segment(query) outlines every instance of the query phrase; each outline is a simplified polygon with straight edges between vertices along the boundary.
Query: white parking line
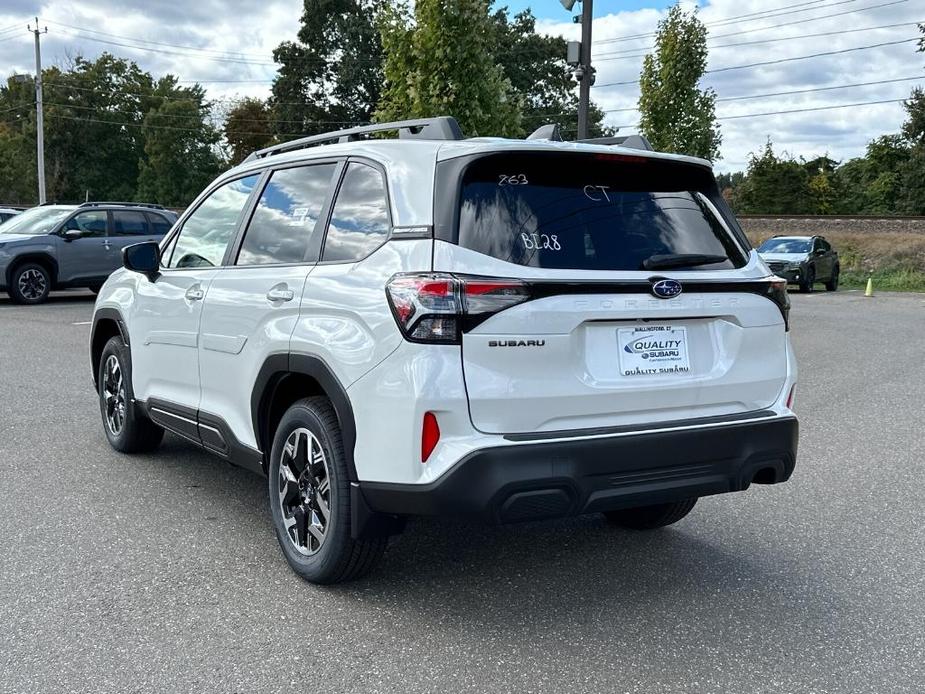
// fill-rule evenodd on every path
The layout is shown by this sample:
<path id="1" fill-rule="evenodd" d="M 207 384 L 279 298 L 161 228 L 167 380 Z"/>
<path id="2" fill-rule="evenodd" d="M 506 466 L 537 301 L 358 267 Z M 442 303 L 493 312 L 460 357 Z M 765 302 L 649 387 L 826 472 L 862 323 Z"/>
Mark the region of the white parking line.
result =
<path id="1" fill-rule="evenodd" d="M 80 322 L 74 322 L 71 324 L 77 326 L 82 325 L 89 325 L 93 322 L 91 321 L 84 321 Z"/>

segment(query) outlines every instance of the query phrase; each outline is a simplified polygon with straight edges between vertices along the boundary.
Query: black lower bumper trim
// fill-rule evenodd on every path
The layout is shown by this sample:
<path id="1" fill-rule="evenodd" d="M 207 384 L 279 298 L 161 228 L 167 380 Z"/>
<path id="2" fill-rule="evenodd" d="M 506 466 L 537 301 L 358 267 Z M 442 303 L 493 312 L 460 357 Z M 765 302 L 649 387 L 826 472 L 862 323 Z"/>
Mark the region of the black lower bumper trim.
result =
<path id="1" fill-rule="evenodd" d="M 794 469 L 797 449 L 798 425 L 796 418 L 788 417 L 685 430 L 653 431 L 633 435 L 495 447 L 472 452 L 436 481 L 425 486 L 361 481 L 358 486 L 369 508 L 375 512 L 404 515 L 478 515 L 496 523 L 564 516 L 660 503 L 746 489 L 752 482 L 777 483 L 788 480 Z"/>

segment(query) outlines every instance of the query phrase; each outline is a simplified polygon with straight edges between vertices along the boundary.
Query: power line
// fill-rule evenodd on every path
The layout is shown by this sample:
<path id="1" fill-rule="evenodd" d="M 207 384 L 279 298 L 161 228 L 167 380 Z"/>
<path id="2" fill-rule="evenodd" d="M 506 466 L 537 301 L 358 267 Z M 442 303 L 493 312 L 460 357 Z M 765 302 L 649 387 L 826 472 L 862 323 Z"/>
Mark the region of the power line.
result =
<path id="1" fill-rule="evenodd" d="M 786 114 L 830 110 L 871 105 L 905 102 L 906 98 L 897 99 L 877 100 L 847 104 L 835 105 L 778 111 L 724 116 L 718 119 L 723 120 L 728 120 Z"/>
<path id="2" fill-rule="evenodd" d="M 901 23 L 834 31 L 783 37 L 731 43 L 709 46 L 710 50 L 722 48 L 755 45 L 813 38 L 871 31 L 883 29 L 913 26 L 922 23 L 914 21 Z M 605 54 L 597 59 L 599 62 L 604 61 L 628 59 L 647 56 L 649 52 L 622 55 L 612 54 Z"/>
<path id="3" fill-rule="evenodd" d="M 831 110 L 863 106 L 906 102 L 905 98 L 896 99 L 878 100 L 845 104 L 784 110 L 733 115 L 723 116 L 718 116 L 716 120 L 729 120 L 789 114 Z M 618 128 L 637 128 L 639 123 L 611 126 Z"/>
<path id="4" fill-rule="evenodd" d="M 728 97 L 716 98 L 717 103 L 724 102 L 745 100 L 812 93 L 859 87 L 903 82 L 921 80 L 925 79 L 924 77 L 920 75 L 909 77 L 849 84 L 835 85 L 804 89 L 758 94 L 740 95 Z M 609 109 L 602 111 L 605 113 L 612 113 L 637 111 L 639 108 L 633 107 L 631 108 Z"/>
<path id="5" fill-rule="evenodd" d="M 890 1 L 878 4 L 835 13 L 827 14 L 816 17 L 804 18 L 797 20 L 772 25 L 740 30 L 724 34 L 712 35 L 711 39 L 725 38 L 763 31 L 806 23 L 863 12 L 904 3 L 909 0 L 888 0 Z M 636 36 L 644 38 L 657 36 L 657 33 Z M 614 41 L 621 40 L 626 37 L 611 40 Z M 601 54 L 605 56 L 613 54 Z"/>
<path id="6" fill-rule="evenodd" d="M 45 19 L 48 22 L 63 27 L 83 32 L 114 38 L 139 42 L 158 46 L 169 47 L 213 53 L 223 56 L 238 57 L 250 57 L 265 58 L 265 54 L 229 51 L 223 51 L 202 47 L 189 46 L 150 40 L 137 37 L 130 37 L 77 26 Z"/>
<path id="7" fill-rule="evenodd" d="M 833 51 L 829 51 L 806 55 L 772 60 L 706 70 L 703 74 L 711 74 L 729 71 L 784 63 L 827 56 L 836 55 L 882 47 L 902 44 L 921 40 L 919 36 L 907 39 L 881 43 Z M 632 81 L 614 82 L 594 85 L 599 88 L 639 84 L 639 80 L 630 80 Z"/>
<path id="8" fill-rule="evenodd" d="M 819 5 L 823 0 L 816 0 L 816 2 L 803 2 L 735 16 L 721 19 L 704 24 L 707 28 L 738 23 L 743 21 L 748 22 L 761 20 L 783 15 L 792 14 L 821 9 L 854 2 L 858 0 L 841 0 L 830 4 L 817 7 L 807 7 L 803 9 L 793 9 L 810 5 Z M 657 31 L 601 40 L 595 43 L 615 43 L 657 36 Z"/>
<path id="9" fill-rule="evenodd" d="M 217 51 L 192 46 L 150 41 L 138 38 L 115 35 L 56 22 L 52 22 L 66 28 L 65 33 L 70 36 L 95 42 L 138 50 L 198 59 L 208 61 L 268 67 L 283 64 L 273 60 L 268 60 L 265 54 L 221 54 Z M 284 62 L 290 64 L 320 64 L 328 61 L 323 57 L 304 56 L 290 58 Z M 545 48 L 527 48 L 513 51 L 516 55 L 546 55 Z M 368 58 L 352 58 L 356 62 L 377 66 L 381 61 Z M 90 32 L 121 39 L 120 41 L 89 36 L 82 32 Z M 256 60 L 243 56 L 250 55 L 262 58 L 264 60 Z M 164 50 L 164 46 L 181 50 Z M 141 45 L 147 42 L 154 45 Z M 203 54 L 189 52 L 203 52 Z"/>
<path id="10" fill-rule="evenodd" d="M 103 107 L 86 106 L 74 104 L 51 103 L 45 102 L 46 106 L 68 109 L 74 109 L 107 114 L 139 115 L 144 118 L 152 112 L 145 114 L 138 111 L 130 111 L 122 109 L 111 109 Z M 363 125 L 369 123 L 365 121 L 333 120 L 325 121 L 281 120 L 270 118 L 269 122 L 273 124 L 295 124 L 302 125 L 306 124 L 321 125 Z M 189 119 L 191 114 L 164 114 L 154 112 L 154 116 L 160 118 L 176 118 Z M 269 121 L 258 119 L 246 119 L 236 118 L 237 122 L 258 123 L 264 123 Z"/>
<path id="11" fill-rule="evenodd" d="M 177 126 L 155 125 L 140 123 L 136 123 L 121 121 L 114 121 L 101 119 L 66 116 L 50 112 L 47 116 L 59 119 L 80 122 L 87 122 L 112 125 L 175 131 L 192 132 L 201 132 L 200 128 L 186 128 Z M 304 137 L 304 133 L 270 133 L 277 137 Z M 245 135 L 264 136 L 269 133 L 263 132 L 239 132 L 238 134 Z M 304 125 L 325 124 L 324 122 L 316 122 L 306 121 Z M 363 124 L 369 124 L 365 122 L 356 122 Z"/>

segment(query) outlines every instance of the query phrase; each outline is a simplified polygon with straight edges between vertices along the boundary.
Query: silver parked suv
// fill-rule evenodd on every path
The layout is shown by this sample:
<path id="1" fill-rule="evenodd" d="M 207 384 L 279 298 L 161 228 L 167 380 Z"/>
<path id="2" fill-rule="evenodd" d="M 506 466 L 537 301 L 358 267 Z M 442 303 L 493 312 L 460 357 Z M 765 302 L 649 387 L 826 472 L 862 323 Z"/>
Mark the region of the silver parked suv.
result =
<path id="1" fill-rule="evenodd" d="M 97 292 L 109 275 L 122 264 L 121 249 L 136 242 L 161 239 L 177 219 L 176 214 L 160 206 L 137 203 L 88 202 L 81 205 L 45 205 L 30 209 L 0 225 L 0 290 L 6 290 L 15 303 L 36 304 L 44 302 L 53 288 L 85 287 Z"/>

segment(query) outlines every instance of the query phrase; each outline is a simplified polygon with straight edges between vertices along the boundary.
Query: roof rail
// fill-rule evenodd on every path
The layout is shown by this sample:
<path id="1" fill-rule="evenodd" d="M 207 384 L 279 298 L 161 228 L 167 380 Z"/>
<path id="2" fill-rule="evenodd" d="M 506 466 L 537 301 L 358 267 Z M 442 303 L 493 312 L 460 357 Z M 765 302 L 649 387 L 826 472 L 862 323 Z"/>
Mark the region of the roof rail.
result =
<path id="1" fill-rule="evenodd" d="M 112 205 L 113 206 L 124 206 L 139 207 L 162 210 L 166 209 L 162 205 L 149 203 L 131 202 L 107 201 L 87 201 L 77 206 L 80 207 L 91 207 Z"/>
<path id="2" fill-rule="evenodd" d="M 330 132 L 298 139 L 256 151 L 250 154 L 244 161 L 250 161 L 290 151 L 335 141 L 342 143 L 357 140 L 361 135 L 398 130 L 400 139 L 443 140 L 463 140 L 463 134 L 456 120 L 448 116 L 436 117 L 374 124 Z"/>
<path id="3" fill-rule="evenodd" d="M 594 144 L 614 146 L 620 146 L 628 148 L 651 151 L 655 150 L 647 139 L 641 135 L 628 135 L 624 136 L 618 136 L 594 138 L 578 140 L 577 142 L 589 144 Z"/>

